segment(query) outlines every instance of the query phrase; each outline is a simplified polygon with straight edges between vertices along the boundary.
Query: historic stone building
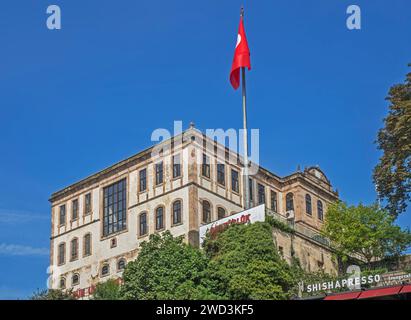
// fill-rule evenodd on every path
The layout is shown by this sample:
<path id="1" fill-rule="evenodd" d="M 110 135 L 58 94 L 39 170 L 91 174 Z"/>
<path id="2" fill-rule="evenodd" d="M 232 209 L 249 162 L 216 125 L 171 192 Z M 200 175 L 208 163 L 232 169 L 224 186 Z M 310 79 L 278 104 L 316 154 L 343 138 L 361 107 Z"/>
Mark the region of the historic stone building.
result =
<path id="1" fill-rule="evenodd" d="M 51 288 L 72 288 L 82 296 L 87 296 L 93 286 L 104 279 L 120 277 L 126 263 L 136 258 L 140 245 L 150 234 L 169 230 L 175 236 L 183 235 L 188 242 L 194 245 L 199 245 L 199 229 L 201 225 L 244 210 L 242 167 L 238 159 L 238 155 L 204 135 L 192 126 L 185 132 L 135 155 L 53 194 L 50 199 L 52 221 L 50 263 L 51 264 Z M 291 234 L 280 230 L 273 229 L 276 244 L 280 253 L 290 262 L 293 256 L 299 258 L 304 268 L 313 271 L 321 268 L 328 272 L 335 272 L 336 268 L 332 260 L 329 243 L 317 234 L 323 223 L 327 206 L 338 198 L 329 181 L 319 167 L 311 167 L 281 178 L 260 166 L 257 174 L 250 177 L 251 206 L 265 203 L 268 214 L 293 226 L 295 232 Z"/>

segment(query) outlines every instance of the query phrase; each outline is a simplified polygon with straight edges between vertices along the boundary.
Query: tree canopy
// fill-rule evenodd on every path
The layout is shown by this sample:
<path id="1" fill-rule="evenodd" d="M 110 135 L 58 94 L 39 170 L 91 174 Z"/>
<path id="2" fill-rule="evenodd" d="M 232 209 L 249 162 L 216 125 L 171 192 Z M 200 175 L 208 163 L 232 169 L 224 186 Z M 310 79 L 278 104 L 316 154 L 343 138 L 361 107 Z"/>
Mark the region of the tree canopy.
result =
<path id="1" fill-rule="evenodd" d="M 387 202 L 387 208 L 392 214 L 397 215 L 405 210 L 411 198 L 411 95 L 411 73 L 408 72 L 405 83 L 392 86 L 389 91 L 387 99 L 390 103 L 388 116 L 384 120 L 384 127 L 378 131 L 377 144 L 379 149 L 383 151 L 383 154 L 374 170 L 373 177 L 379 196 Z"/>
<path id="2" fill-rule="evenodd" d="M 128 263 L 123 275 L 123 284 L 121 290 L 121 294 L 124 299 L 194 299 L 201 295 L 205 294 L 206 289 L 201 286 L 202 272 L 207 268 L 207 261 L 205 255 L 199 250 L 194 248 L 183 242 L 182 238 L 174 238 L 168 230 L 161 236 L 157 234 L 151 235 L 148 242 L 143 242 L 138 256 L 136 260 Z"/>
<path id="3" fill-rule="evenodd" d="M 394 223 L 395 217 L 386 210 L 381 208 L 376 204 L 366 206 L 361 204 L 357 206 L 348 206 L 342 202 L 337 202 L 329 206 L 325 220 L 323 231 L 324 235 L 332 241 L 333 247 L 337 250 L 337 254 L 344 258 L 350 256 L 357 255 L 369 265 L 374 260 L 378 260 L 390 257 L 399 256 L 411 243 L 411 235 L 409 229 L 403 230 Z"/>

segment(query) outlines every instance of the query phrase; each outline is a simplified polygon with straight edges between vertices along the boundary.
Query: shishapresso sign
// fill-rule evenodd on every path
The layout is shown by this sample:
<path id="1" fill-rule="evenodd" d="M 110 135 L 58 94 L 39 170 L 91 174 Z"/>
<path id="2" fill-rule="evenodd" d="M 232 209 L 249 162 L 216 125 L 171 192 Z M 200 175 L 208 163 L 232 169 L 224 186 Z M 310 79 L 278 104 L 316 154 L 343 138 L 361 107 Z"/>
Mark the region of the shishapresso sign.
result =
<path id="1" fill-rule="evenodd" d="M 333 281 L 322 282 L 310 284 L 304 286 L 304 283 L 301 283 L 300 286 L 301 291 L 305 292 L 310 293 L 327 290 L 328 291 L 335 290 L 343 288 L 351 288 L 369 284 L 378 284 L 381 280 L 381 276 L 378 274 L 375 275 L 351 277 L 344 279 Z"/>
<path id="2" fill-rule="evenodd" d="M 211 223 L 200 227 L 199 232 L 200 240 L 200 244 L 202 244 L 205 238 L 207 232 L 208 230 L 212 237 L 218 233 L 224 230 L 229 226 L 233 224 L 240 224 L 253 223 L 259 221 L 265 221 L 265 206 L 263 203 L 262 205 L 255 207 L 224 218 Z"/>

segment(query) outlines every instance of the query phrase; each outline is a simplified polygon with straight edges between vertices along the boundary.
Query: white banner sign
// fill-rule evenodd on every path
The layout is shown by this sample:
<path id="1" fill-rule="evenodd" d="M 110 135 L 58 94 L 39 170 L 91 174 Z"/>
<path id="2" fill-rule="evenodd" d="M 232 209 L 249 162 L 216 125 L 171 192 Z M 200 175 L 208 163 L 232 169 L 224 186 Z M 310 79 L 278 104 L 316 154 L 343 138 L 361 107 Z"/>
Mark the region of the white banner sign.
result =
<path id="1" fill-rule="evenodd" d="M 207 231 L 213 234 L 217 233 L 223 230 L 227 227 L 232 224 L 238 224 L 253 223 L 259 221 L 265 221 L 265 206 L 263 203 L 262 205 L 255 207 L 224 218 L 205 225 L 202 225 L 199 230 L 200 241 L 200 245 L 202 244 L 205 238 Z"/>

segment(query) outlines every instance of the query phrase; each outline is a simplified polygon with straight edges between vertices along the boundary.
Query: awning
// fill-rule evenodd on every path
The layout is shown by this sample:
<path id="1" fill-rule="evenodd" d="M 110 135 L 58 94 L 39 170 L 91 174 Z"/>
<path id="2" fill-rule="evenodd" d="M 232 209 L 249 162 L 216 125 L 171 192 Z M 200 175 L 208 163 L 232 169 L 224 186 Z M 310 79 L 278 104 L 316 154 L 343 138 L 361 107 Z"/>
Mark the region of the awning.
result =
<path id="1" fill-rule="evenodd" d="M 366 291 L 364 291 L 359 295 L 358 299 L 364 299 L 378 297 L 385 296 L 389 296 L 398 294 L 403 286 L 394 286 L 396 287 L 391 287 L 375 289 L 371 289 Z"/>
<path id="2" fill-rule="evenodd" d="M 330 295 L 325 297 L 324 300 L 346 300 L 357 299 L 360 294 L 363 292 L 359 291 L 356 291 L 358 292 L 351 292 L 339 294 Z"/>
<path id="3" fill-rule="evenodd" d="M 404 285 L 401 290 L 400 293 L 400 294 L 407 293 L 411 293 L 411 284 L 407 285 Z"/>

